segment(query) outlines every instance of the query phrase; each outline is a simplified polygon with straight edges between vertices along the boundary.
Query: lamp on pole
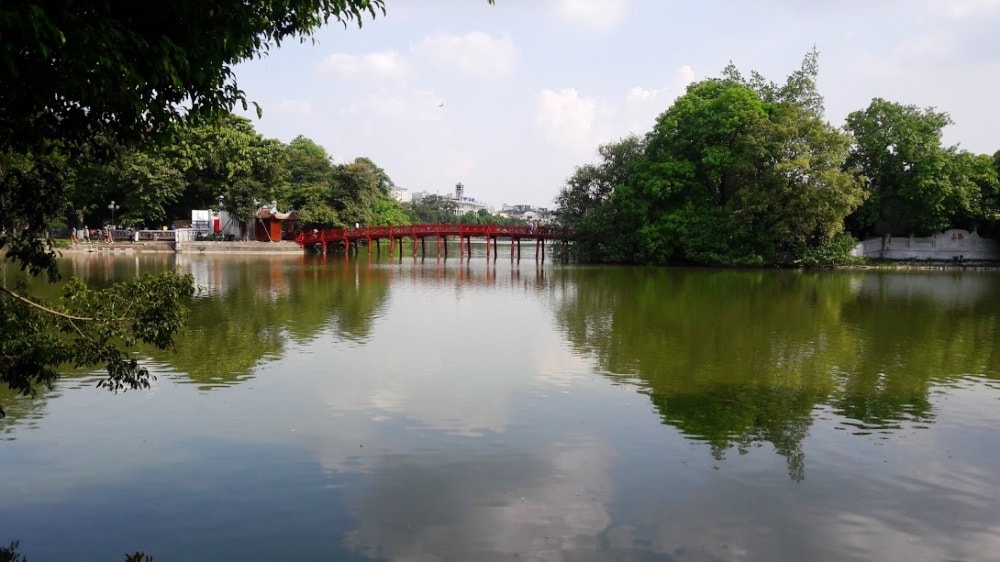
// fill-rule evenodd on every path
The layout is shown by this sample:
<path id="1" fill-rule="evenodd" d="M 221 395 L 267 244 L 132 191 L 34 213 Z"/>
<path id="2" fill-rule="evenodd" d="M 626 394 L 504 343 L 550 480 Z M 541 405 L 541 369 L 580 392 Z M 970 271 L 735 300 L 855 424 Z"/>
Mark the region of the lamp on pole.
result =
<path id="1" fill-rule="evenodd" d="M 225 226 L 222 221 L 222 216 L 224 199 L 224 195 L 220 194 L 217 199 L 218 203 L 218 209 L 216 215 L 217 226 L 213 228 L 213 231 L 224 239 Z M 219 230 L 214 230 L 217 228 Z"/>
<path id="2" fill-rule="evenodd" d="M 111 210 L 111 226 L 114 227 L 115 225 L 115 211 L 121 207 L 117 204 L 113 199 L 107 208 Z"/>

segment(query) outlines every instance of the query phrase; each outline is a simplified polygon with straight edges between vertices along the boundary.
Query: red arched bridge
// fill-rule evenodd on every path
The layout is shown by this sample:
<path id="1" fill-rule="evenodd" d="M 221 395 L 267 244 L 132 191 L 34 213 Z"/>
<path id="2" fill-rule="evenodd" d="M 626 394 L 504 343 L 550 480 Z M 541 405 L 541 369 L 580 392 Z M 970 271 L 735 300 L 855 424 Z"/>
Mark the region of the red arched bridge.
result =
<path id="1" fill-rule="evenodd" d="M 417 255 L 419 246 L 421 255 L 426 256 L 428 237 L 435 240 L 435 255 L 448 257 L 448 237 L 459 237 L 459 256 L 471 257 L 471 238 L 485 238 L 488 257 L 492 251 L 494 260 L 498 254 L 498 240 L 510 239 L 510 259 L 520 259 L 522 240 L 535 241 L 535 259 L 544 259 L 545 242 L 549 240 L 568 241 L 568 232 L 560 227 L 533 225 L 481 225 L 459 224 L 421 224 L 401 226 L 373 226 L 353 228 L 301 231 L 295 239 L 303 247 L 317 247 L 325 255 L 329 246 L 342 244 L 346 250 L 357 249 L 359 241 L 366 241 L 370 256 L 373 247 L 380 256 L 382 240 L 389 240 L 389 255 L 393 253 L 398 244 L 401 258 L 403 251 L 402 243 L 404 239 L 411 239 L 413 256 Z"/>

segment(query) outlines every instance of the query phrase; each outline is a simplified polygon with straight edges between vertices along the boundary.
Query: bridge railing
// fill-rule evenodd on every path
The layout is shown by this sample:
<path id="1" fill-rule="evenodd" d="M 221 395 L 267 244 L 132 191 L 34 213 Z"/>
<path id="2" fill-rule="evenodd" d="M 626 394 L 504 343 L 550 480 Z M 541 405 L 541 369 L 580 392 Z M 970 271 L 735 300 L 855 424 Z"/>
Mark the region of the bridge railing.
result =
<path id="1" fill-rule="evenodd" d="M 305 231 L 300 232 L 296 239 L 300 245 L 304 245 L 340 241 L 353 241 L 361 239 L 375 239 L 432 236 L 505 236 L 552 239 L 569 237 L 569 232 L 560 227 L 537 225 L 482 225 L 445 223 L 443 224 L 427 224 L 396 226 L 376 226 Z"/>

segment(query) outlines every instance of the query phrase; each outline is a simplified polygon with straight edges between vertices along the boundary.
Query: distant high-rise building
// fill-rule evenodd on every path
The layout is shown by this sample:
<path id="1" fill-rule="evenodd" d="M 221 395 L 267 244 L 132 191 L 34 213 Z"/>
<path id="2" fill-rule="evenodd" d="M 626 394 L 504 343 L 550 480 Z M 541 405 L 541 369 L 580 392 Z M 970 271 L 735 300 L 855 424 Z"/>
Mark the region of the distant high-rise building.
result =
<path id="1" fill-rule="evenodd" d="M 393 198 L 400 202 L 404 202 L 408 200 L 407 194 L 407 190 L 404 188 L 399 186 L 393 185 L 391 189 L 391 194 Z"/>

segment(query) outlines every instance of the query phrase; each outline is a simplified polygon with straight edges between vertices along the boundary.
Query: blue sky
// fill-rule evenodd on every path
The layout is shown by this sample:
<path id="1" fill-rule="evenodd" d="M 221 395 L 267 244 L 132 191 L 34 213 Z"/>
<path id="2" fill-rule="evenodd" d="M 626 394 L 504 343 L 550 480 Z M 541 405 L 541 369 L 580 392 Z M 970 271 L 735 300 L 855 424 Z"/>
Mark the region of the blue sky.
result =
<path id="1" fill-rule="evenodd" d="M 1000 0 L 758 0 L 754 2 L 642 0 L 498 0 L 493 7 L 484 0 L 386 0 L 387 15 L 365 21 L 362 29 L 331 25 L 318 32 L 315 43 L 288 43 L 263 58 L 236 67 L 238 83 L 264 109 L 263 119 L 253 121 L 259 133 L 287 142 L 301 133 L 325 147 L 337 163 L 367 155 L 406 190 L 448 193 L 461 181 L 468 195 L 496 206 L 525 203 L 548 208 L 574 167 L 595 160 L 597 146 L 632 133 L 644 134 L 689 82 L 718 75 L 730 60 L 745 73 L 756 69 L 773 81 L 783 81 L 815 44 L 820 52 L 820 89 L 826 100 L 826 119 L 840 127 L 849 112 L 865 108 L 873 97 L 946 111 L 956 123 L 945 130 L 945 142 L 980 154 L 1000 150 Z"/>

